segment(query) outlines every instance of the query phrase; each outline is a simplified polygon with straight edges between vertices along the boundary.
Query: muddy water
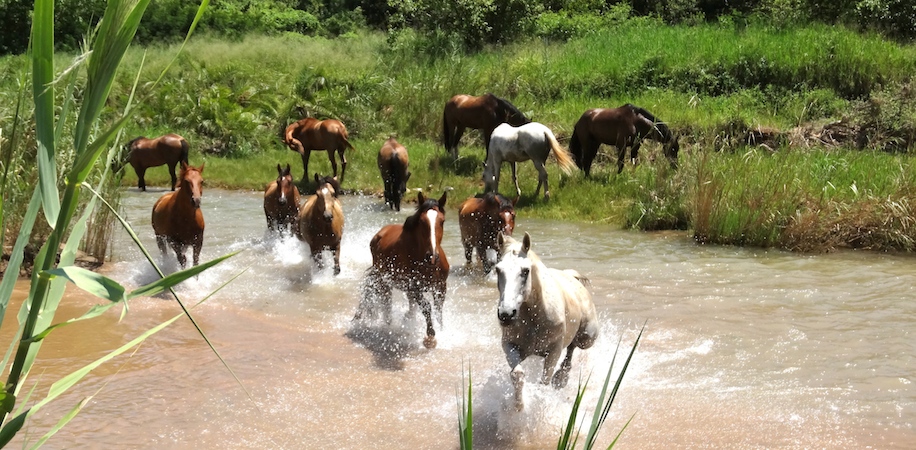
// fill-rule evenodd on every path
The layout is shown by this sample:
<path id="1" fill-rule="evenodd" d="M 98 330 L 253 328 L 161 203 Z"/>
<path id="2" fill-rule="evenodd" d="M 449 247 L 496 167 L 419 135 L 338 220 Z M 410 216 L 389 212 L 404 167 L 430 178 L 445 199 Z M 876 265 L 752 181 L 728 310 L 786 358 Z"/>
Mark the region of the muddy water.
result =
<path id="1" fill-rule="evenodd" d="M 352 196 L 343 198 L 347 216 L 340 276 L 313 271 L 300 242 L 266 237 L 260 194 L 206 190 L 203 204 L 207 225 L 202 261 L 239 249 L 244 252 L 177 290 L 189 303 L 200 299 L 242 270 L 243 275 L 193 311 L 201 325 L 253 398 L 248 397 L 183 318 L 145 343 L 135 352 L 101 368 L 74 392 L 33 419 L 27 438 L 35 440 L 82 397 L 93 395 L 82 414 L 50 441 L 50 448 L 282 448 L 425 449 L 456 448 L 457 395 L 465 368 L 472 372 L 477 447 L 501 449 L 553 447 L 575 395 L 577 378 L 594 372 L 593 383 L 605 374 L 619 337 L 627 349 L 644 320 L 648 326 L 601 439 L 605 446 L 632 415 L 618 448 L 913 448 L 916 444 L 916 303 L 914 258 L 849 252 L 809 257 L 774 251 L 693 245 L 683 234 L 649 234 L 621 231 L 608 226 L 529 220 L 520 210 L 517 232 L 531 232 L 535 250 L 550 267 L 575 268 L 590 278 L 604 333 L 593 348 L 576 355 L 569 386 L 558 391 L 535 383 L 540 361 L 527 361 L 526 411 L 519 413 L 510 408 L 508 371 L 499 343 L 495 280 L 464 267 L 454 209 L 448 213 L 444 243 L 452 268 L 438 349 L 422 348 L 422 326 L 406 313 L 406 300 L 398 293 L 393 327 L 357 327 L 352 324 L 362 275 L 372 260 L 366 244 L 383 224 L 403 221 L 410 209 L 397 213 L 385 209 L 380 199 Z M 45 346 L 40 362 L 42 386 L 180 312 L 175 303 L 163 297 L 134 300 L 124 321 L 112 312 L 94 323 L 62 329 Z M 117 236 L 114 262 L 104 272 L 132 287 L 152 281 L 156 276 L 123 234 Z M 158 256 L 149 222 L 150 206 L 162 192 L 131 192 L 124 196 L 125 213 L 147 246 Z M 72 288 L 62 312 L 77 315 L 94 301 Z M 168 270 L 175 270 L 174 259 L 161 259 Z M 594 400 L 597 389 L 590 389 L 585 400 Z"/>

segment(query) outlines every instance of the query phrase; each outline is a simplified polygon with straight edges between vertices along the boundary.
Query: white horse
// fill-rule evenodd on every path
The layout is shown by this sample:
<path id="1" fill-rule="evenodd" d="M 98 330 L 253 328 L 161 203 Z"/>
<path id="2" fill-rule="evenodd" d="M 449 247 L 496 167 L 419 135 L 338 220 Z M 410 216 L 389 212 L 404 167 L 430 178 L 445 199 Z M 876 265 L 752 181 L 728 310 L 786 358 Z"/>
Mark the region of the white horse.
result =
<path id="1" fill-rule="evenodd" d="M 512 175 L 518 198 L 521 193 L 518 183 L 516 163 L 531 160 L 539 173 L 537 190 L 535 196 L 539 194 L 542 184 L 544 188 L 544 196 L 545 200 L 549 199 L 548 175 L 545 166 L 546 159 L 552 149 L 560 167 L 568 176 L 577 167 L 571 155 L 559 144 L 551 130 L 541 123 L 533 122 L 517 127 L 504 123 L 498 126 L 491 135 L 487 152 L 487 159 L 483 176 L 486 192 L 498 192 L 501 165 L 505 161 L 511 162 Z"/>
<path id="2" fill-rule="evenodd" d="M 592 346 L 598 334 L 599 329 L 595 307 L 583 282 L 587 280 L 574 270 L 562 270 L 547 268 L 532 250 L 530 236 L 526 233 L 521 243 L 510 237 L 500 236 L 498 240 L 502 250 L 502 259 L 496 266 L 500 296 L 497 313 L 502 330 L 502 346 L 511 370 L 510 375 L 514 387 L 516 409 L 523 410 L 522 390 L 524 385 L 524 373 L 520 366 L 520 362 L 533 355 L 545 358 L 541 383 L 546 384 L 551 382 L 555 388 L 565 387 L 568 379 L 573 351 L 576 347 L 586 349 Z M 561 353 L 566 347 L 566 355 L 558 371 L 554 372 Z"/>

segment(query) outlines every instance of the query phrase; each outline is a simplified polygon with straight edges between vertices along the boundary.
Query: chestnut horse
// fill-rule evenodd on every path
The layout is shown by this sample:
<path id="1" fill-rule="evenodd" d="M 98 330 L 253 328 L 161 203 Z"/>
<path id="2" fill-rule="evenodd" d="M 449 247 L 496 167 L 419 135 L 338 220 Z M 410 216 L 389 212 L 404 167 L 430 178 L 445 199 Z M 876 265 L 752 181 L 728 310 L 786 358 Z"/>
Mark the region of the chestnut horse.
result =
<path id="1" fill-rule="evenodd" d="M 406 191 L 406 184 L 412 174 L 408 170 L 409 160 L 408 153 L 405 147 L 398 142 L 395 138 L 391 137 L 382 145 L 377 158 L 377 162 L 384 185 L 384 196 L 386 204 L 397 211 L 400 211 L 400 206 L 403 195 Z"/>
<path id="2" fill-rule="evenodd" d="M 299 213 L 298 224 L 298 237 L 309 245 L 312 258 L 319 270 L 324 267 L 322 252 L 327 249 L 332 250 L 334 261 L 334 274 L 338 275 L 340 271 L 340 251 L 344 222 L 344 216 L 341 204 L 337 196 L 339 185 L 336 179 L 329 177 L 320 177 L 317 173 L 313 176 L 317 186 L 315 194 L 309 197 Z"/>
<path id="3" fill-rule="evenodd" d="M 500 237 L 502 259 L 496 266 L 499 294 L 497 317 L 502 329 L 502 345 L 510 370 L 510 376 L 514 389 L 516 409 L 521 410 L 524 404 L 522 393 L 525 375 L 520 363 L 530 356 L 539 356 L 545 359 L 540 383 L 546 384 L 551 383 L 557 389 L 567 384 L 574 348 L 586 349 L 592 346 L 599 332 L 596 310 L 590 295 L 584 284 L 587 280 L 574 270 L 561 270 L 546 267 L 531 248 L 531 238 L 526 232 L 521 244 L 510 237 Z M 565 347 L 566 353 L 558 371 L 553 372 Z"/>
<path id="4" fill-rule="evenodd" d="M 269 230 L 283 232 L 295 229 L 299 214 L 300 195 L 291 175 L 291 169 L 289 163 L 284 170 L 278 163 L 277 168 L 278 175 L 277 179 L 268 184 L 265 189 L 263 205 L 268 227 Z"/>
<path id="5" fill-rule="evenodd" d="M 173 192 L 166 193 L 155 202 L 152 212 L 152 226 L 155 233 L 157 244 L 162 254 L 167 253 L 166 244 L 170 245 L 175 253 L 181 269 L 185 267 L 186 259 L 184 252 L 187 247 L 191 246 L 193 250 L 193 265 L 198 266 L 205 224 L 202 211 L 200 207 L 201 201 L 204 164 L 197 168 L 188 165 L 182 161 L 181 166 L 179 188 Z"/>
<path id="6" fill-rule="evenodd" d="M 652 139 L 663 144 L 664 153 L 672 168 L 676 168 L 679 145 L 677 138 L 666 124 L 657 120 L 655 116 L 644 109 L 627 103 L 620 107 L 611 109 L 590 109 L 584 112 L 575 125 L 570 142 L 570 150 L 574 157 L 576 163 L 585 173 L 586 177 L 590 176 L 591 165 L 601 144 L 613 145 L 617 147 L 617 156 L 618 174 L 623 170 L 626 147 L 631 147 L 630 158 L 635 165 L 642 139 Z"/>
<path id="7" fill-rule="evenodd" d="M 177 186 L 176 167 L 179 162 L 188 163 L 189 144 L 184 138 L 176 134 L 167 134 L 154 139 L 149 139 L 141 136 L 130 141 L 126 146 L 128 153 L 127 162 L 133 167 L 138 178 L 138 186 L 141 191 L 146 191 L 145 172 L 150 167 L 167 165 L 171 179 L 171 190 L 175 190 Z"/>
<path id="8" fill-rule="evenodd" d="M 496 261 L 498 255 L 489 255 L 488 251 L 498 252 L 497 239 L 500 233 L 511 237 L 514 230 L 516 213 L 514 208 L 515 202 L 498 193 L 488 193 L 480 197 L 473 197 L 466 200 L 459 206 L 459 226 L 467 264 L 471 265 L 473 250 L 477 250 L 478 259 L 482 264 L 485 273 L 489 273 Z"/>
<path id="9" fill-rule="evenodd" d="M 341 169 L 339 179 L 342 184 L 347 164 L 344 153 L 347 148 L 354 149 L 348 140 L 348 133 L 346 128 L 340 120 L 331 119 L 323 120 L 307 117 L 291 124 L 286 128 L 283 141 L 292 150 L 298 152 L 301 156 L 304 168 L 303 181 L 307 178 L 310 153 L 314 150 L 326 150 L 330 161 L 334 177 L 338 177 L 338 168 L 334 153 L 336 151 L 341 161 Z"/>
<path id="10" fill-rule="evenodd" d="M 354 319 L 359 320 L 365 311 L 377 317 L 376 305 L 380 306 L 386 322 L 390 322 L 392 289 L 402 290 L 406 293 L 411 313 L 420 308 L 426 320 L 426 336 L 423 342 L 426 348 L 435 348 L 436 342 L 432 310 L 435 306 L 437 320 L 441 326 L 447 279 L 450 267 L 441 244 L 445 217 L 447 191 L 437 200 L 425 197 L 420 191 L 417 198 L 418 204 L 416 212 L 405 220 L 403 224 L 392 224 L 384 226 L 371 240 L 369 246 L 373 261 L 372 267 L 368 270 L 360 307 Z M 424 298 L 424 292 L 432 292 L 432 304 Z"/>
<path id="11" fill-rule="evenodd" d="M 490 135 L 495 128 L 502 123 L 508 122 L 514 126 L 518 126 L 531 122 L 520 110 L 506 100 L 496 96 L 490 93 L 478 97 L 462 94 L 455 95 L 445 105 L 443 115 L 443 141 L 446 151 L 450 152 L 453 158 L 458 159 L 458 144 L 466 128 L 479 129 L 484 139 L 485 149 L 489 148 Z"/>

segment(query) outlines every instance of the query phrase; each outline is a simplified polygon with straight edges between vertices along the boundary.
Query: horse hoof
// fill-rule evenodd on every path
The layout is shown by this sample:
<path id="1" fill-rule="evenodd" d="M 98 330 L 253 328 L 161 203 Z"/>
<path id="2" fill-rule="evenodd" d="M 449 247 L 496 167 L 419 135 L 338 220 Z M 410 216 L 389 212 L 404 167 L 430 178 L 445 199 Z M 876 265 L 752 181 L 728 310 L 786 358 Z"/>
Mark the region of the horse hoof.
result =
<path id="1" fill-rule="evenodd" d="M 432 349 L 436 348 L 437 342 L 435 337 L 433 336 L 428 336 L 423 340 L 424 347 L 428 349 Z"/>
<path id="2" fill-rule="evenodd" d="M 339 275 L 341 271 L 340 267 L 335 267 L 334 270 L 334 274 L 335 276 Z"/>
<path id="3" fill-rule="evenodd" d="M 567 385 L 568 381 L 568 372 L 563 371 L 559 371 L 554 374 L 552 381 L 552 386 L 557 389 L 563 388 Z"/>

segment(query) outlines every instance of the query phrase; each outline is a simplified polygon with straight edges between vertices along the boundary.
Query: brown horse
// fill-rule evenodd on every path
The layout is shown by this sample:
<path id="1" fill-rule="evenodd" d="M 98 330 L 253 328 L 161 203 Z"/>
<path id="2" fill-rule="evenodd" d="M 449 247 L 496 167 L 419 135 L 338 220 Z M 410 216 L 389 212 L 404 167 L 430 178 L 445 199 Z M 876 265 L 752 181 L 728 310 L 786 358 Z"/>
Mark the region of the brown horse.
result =
<path id="1" fill-rule="evenodd" d="M 489 147 L 490 136 L 493 130 L 499 125 L 507 122 L 516 127 L 531 122 L 521 111 L 509 102 L 490 93 L 477 97 L 463 94 L 455 95 L 446 103 L 443 114 L 443 141 L 446 151 L 450 152 L 453 158 L 458 159 L 458 144 L 466 128 L 479 129 L 484 139 L 485 149 Z"/>
<path id="2" fill-rule="evenodd" d="M 382 145 L 377 158 L 377 162 L 384 185 L 384 196 L 386 204 L 397 211 L 400 211 L 400 206 L 403 195 L 406 191 L 406 184 L 412 174 L 408 170 L 409 160 L 408 153 L 405 147 L 398 142 L 395 138 L 391 137 Z"/>
<path id="3" fill-rule="evenodd" d="M 473 250 L 477 249 L 477 255 L 483 266 L 485 273 L 489 273 L 495 263 L 499 248 L 497 240 L 500 233 L 511 237 L 514 229 L 516 213 L 514 208 L 515 203 L 501 194 L 495 193 L 488 193 L 481 197 L 473 197 L 466 200 L 459 206 L 459 226 L 467 264 L 471 265 Z M 492 257 L 486 253 L 491 250 L 495 253 Z"/>
<path id="4" fill-rule="evenodd" d="M 171 179 L 171 191 L 177 187 L 176 167 L 179 162 L 188 163 L 189 144 L 184 138 L 176 134 L 167 134 L 154 139 L 148 139 L 141 136 L 130 141 L 125 147 L 129 150 L 127 161 L 134 169 L 138 177 L 138 186 L 141 191 L 146 191 L 145 174 L 147 168 L 156 166 L 167 165 Z"/>
<path id="5" fill-rule="evenodd" d="M 303 181 L 307 178 L 310 153 L 314 150 L 326 150 L 331 164 L 334 178 L 338 176 L 338 168 L 334 153 L 336 151 L 341 161 L 341 169 L 339 179 L 342 184 L 347 164 L 344 153 L 347 148 L 354 149 L 348 140 L 348 132 L 343 123 L 336 119 L 319 120 L 308 117 L 291 124 L 285 129 L 284 142 L 291 150 L 298 152 L 301 156 L 304 168 Z"/>
<path id="6" fill-rule="evenodd" d="M 618 174 L 623 170 L 626 147 L 631 147 L 630 158 L 635 165 L 642 139 L 650 139 L 663 143 L 664 153 L 672 168 L 676 168 L 679 149 L 678 140 L 665 123 L 659 121 L 650 113 L 644 109 L 627 103 L 620 107 L 612 109 L 590 109 L 584 112 L 576 124 L 570 142 L 570 150 L 574 157 L 576 164 L 584 171 L 586 176 L 590 176 L 591 165 L 601 144 L 613 145 L 617 147 L 618 157 Z"/>
<path id="7" fill-rule="evenodd" d="M 298 237 L 309 245 L 312 259 L 320 270 L 323 266 L 322 252 L 327 249 L 332 251 L 334 259 L 334 274 L 338 275 L 340 271 L 340 249 L 344 223 L 344 216 L 340 201 L 337 197 L 337 191 L 339 187 L 337 180 L 331 177 L 320 177 L 317 173 L 313 176 L 317 186 L 315 194 L 309 197 L 299 213 L 298 224 Z"/>
<path id="8" fill-rule="evenodd" d="M 293 181 L 289 163 L 284 170 L 278 163 L 277 167 L 278 175 L 277 179 L 267 185 L 265 190 L 263 206 L 269 230 L 283 232 L 292 229 L 298 220 L 299 212 L 300 195 L 296 186 Z"/>
<path id="9" fill-rule="evenodd" d="M 158 247 L 163 254 L 167 253 L 166 244 L 170 245 L 175 253 L 180 266 L 184 269 L 186 262 L 184 251 L 190 245 L 193 249 L 193 266 L 198 265 L 203 240 L 204 224 L 203 212 L 200 208 L 204 165 L 196 168 L 181 162 L 180 183 L 176 191 L 167 193 L 158 199 L 154 205 L 152 212 L 152 224 L 155 234 Z"/>
<path id="10" fill-rule="evenodd" d="M 425 197 L 421 191 L 417 197 L 418 205 L 416 212 L 405 220 L 404 224 L 391 224 L 383 227 L 372 239 L 369 245 L 374 263 L 367 274 L 363 298 L 355 318 L 359 320 L 364 312 L 375 313 L 374 305 L 380 305 L 386 321 L 390 321 L 392 288 L 405 291 L 412 312 L 419 306 L 426 320 L 427 334 L 423 344 L 427 348 L 435 348 L 436 342 L 432 311 L 434 305 L 440 327 L 442 322 L 442 308 L 445 300 L 446 284 L 450 266 L 441 246 L 447 191 L 437 200 Z M 424 297 L 424 292 L 431 292 L 433 297 L 432 306 Z"/>

